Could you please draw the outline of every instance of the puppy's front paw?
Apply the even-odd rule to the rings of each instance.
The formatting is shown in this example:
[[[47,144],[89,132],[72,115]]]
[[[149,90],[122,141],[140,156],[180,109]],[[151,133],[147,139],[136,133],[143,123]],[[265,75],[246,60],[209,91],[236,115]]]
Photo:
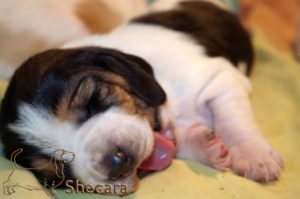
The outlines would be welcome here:
[[[228,149],[225,145],[223,141],[218,135],[214,133],[212,129],[206,127],[199,123],[190,126],[184,131],[178,131],[178,140],[179,144],[177,157],[201,162],[208,165],[220,170],[227,170],[231,165]]]
[[[274,151],[266,142],[260,142],[250,141],[248,142],[242,143],[235,146],[230,149],[230,154],[232,162],[232,168],[236,173],[240,175],[259,182],[266,182],[276,180],[279,178],[281,170],[283,166],[283,162],[281,158],[276,151]]]

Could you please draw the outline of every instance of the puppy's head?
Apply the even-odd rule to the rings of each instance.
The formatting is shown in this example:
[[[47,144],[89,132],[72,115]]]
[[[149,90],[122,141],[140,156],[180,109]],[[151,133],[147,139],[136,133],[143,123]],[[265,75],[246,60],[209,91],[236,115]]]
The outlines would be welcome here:
[[[7,157],[16,149],[21,147],[25,150],[20,156],[18,162],[27,167],[40,167],[39,162],[35,159],[50,158],[53,152],[59,149],[75,152],[75,160],[69,163],[66,179],[72,177],[86,184],[122,184],[127,185],[128,192],[133,191],[137,182],[136,171],[139,164],[150,155],[153,149],[153,131],[157,126],[157,120],[158,107],[165,102],[166,97],[164,92],[155,79],[151,68],[145,61],[138,57],[122,53],[115,50],[92,47],[46,51],[31,58],[18,69],[12,79],[3,101],[1,109],[1,131]],[[44,173],[40,171],[35,174],[42,179],[51,172],[53,167],[49,166],[48,170],[43,167]]]

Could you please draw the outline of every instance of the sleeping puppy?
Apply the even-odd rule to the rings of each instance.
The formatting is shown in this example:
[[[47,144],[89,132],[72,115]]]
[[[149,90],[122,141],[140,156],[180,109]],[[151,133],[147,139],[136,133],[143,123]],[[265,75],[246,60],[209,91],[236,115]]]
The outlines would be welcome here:
[[[37,157],[47,159],[52,152],[58,149],[64,149],[76,153],[75,159],[66,169],[67,178],[76,178],[86,184],[126,184],[129,192],[134,191],[138,181],[137,168],[154,150],[154,131],[167,132],[176,139],[178,149],[176,157],[201,162],[221,170],[232,168],[236,173],[257,181],[267,182],[278,178],[283,164],[279,156],[263,138],[253,116],[249,99],[250,82],[243,74],[250,74],[253,56],[249,37],[234,15],[225,9],[207,1],[172,1],[162,10],[135,19],[131,22],[106,35],[89,37],[68,43],[63,48],[46,51],[30,58],[15,72],[1,106],[1,133],[7,158],[16,149],[22,147],[24,150],[17,162],[25,167],[39,167],[38,163],[34,161]],[[36,176],[42,179],[46,176],[39,172]]]

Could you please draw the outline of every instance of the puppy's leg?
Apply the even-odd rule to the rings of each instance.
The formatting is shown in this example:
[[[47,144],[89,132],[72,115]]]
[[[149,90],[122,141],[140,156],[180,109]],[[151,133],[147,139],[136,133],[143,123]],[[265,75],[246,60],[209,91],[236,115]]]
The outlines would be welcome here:
[[[226,69],[214,76],[210,83],[200,95],[198,100],[204,102],[210,109],[213,115],[213,128],[218,132],[219,132],[226,145],[230,147],[230,154],[232,161],[232,167],[235,172],[248,178],[258,181],[265,182],[277,179],[279,177],[281,168],[283,163],[280,157],[265,140],[261,134],[253,115],[245,82],[245,80],[238,72],[233,69]]]
[[[178,151],[177,153],[177,157],[183,159],[187,159],[201,162],[208,165],[220,170],[227,170],[230,166],[230,158],[228,155],[228,150],[219,136],[210,129],[199,123],[196,123],[186,128],[179,128],[176,130]]]
[[[230,159],[228,153],[228,148],[224,144],[221,138],[211,129],[198,122],[193,123],[188,126],[180,127],[176,126],[176,118],[173,116],[179,114],[179,109],[175,108],[177,103],[176,100],[177,98],[172,95],[171,92],[168,92],[168,104],[161,108],[160,116],[161,120],[161,126],[162,128],[160,132],[161,134],[176,143],[177,147],[177,152],[176,157],[182,159],[186,159],[200,162],[208,165],[220,170],[227,170],[230,166]],[[173,109],[171,108],[170,104],[172,104]],[[172,109],[172,113],[169,111]]]

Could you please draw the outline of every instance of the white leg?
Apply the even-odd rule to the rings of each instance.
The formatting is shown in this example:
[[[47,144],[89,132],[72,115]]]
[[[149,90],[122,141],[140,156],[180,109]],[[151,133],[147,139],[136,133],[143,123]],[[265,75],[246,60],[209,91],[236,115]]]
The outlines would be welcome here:
[[[279,156],[264,139],[254,118],[246,86],[244,80],[236,70],[225,70],[218,73],[199,97],[200,101],[204,100],[211,110],[214,118],[213,127],[220,135],[224,141],[226,145],[230,147],[230,154],[232,161],[232,167],[235,172],[239,174],[254,180],[264,182],[277,179],[279,177],[281,168],[283,166],[283,162]]]
[[[178,148],[177,157],[181,159],[186,159],[200,162],[213,167],[220,170],[226,170],[230,167],[231,163],[230,158],[228,154],[228,148],[224,144],[220,137],[213,132],[213,130],[199,123],[195,123],[185,128],[180,128],[176,130]]]

